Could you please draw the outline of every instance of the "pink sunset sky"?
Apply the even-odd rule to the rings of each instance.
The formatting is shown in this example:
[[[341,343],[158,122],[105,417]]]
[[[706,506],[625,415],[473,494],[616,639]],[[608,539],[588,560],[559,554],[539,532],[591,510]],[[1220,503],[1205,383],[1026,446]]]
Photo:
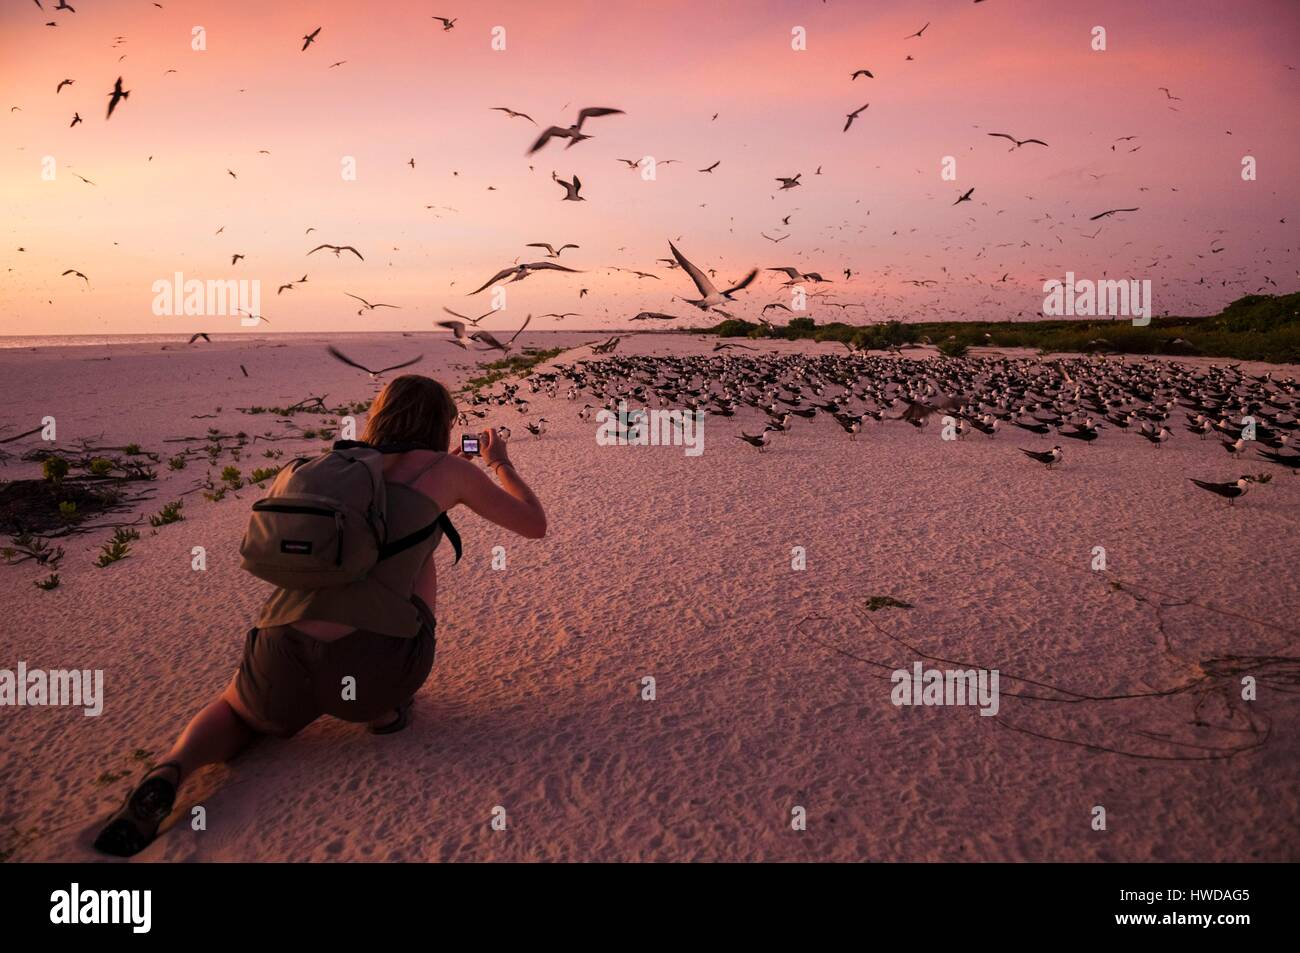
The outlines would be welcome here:
[[[259,280],[270,331],[430,330],[445,306],[476,316],[491,308],[490,293],[465,296],[504,266],[545,257],[526,242],[578,243],[560,261],[584,274],[539,273],[508,287],[507,309],[484,326],[513,328],[529,313],[580,311],[579,318],[536,320],[534,328],[619,326],[643,308],[713,323],[672,296],[696,297],[685,273],[662,265],[670,240],[721,283],[753,268],[791,265],[832,279],[827,300],[865,307],[811,306],[817,320],[1030,319],[1042,308],[1044,279],[1078,276],[1151,279],[1156,313],[1210,314],[1241,295],[1300,288],[1300,5],[1292,0],[798,2],[308,3],[74,0],[75,14],[20,0],[0,6],[0,334],[241,331],[237,317],[155,317],[153,282],[173,277]],[[612,106],[627,114],[588,120],[589,140],[525,155],[539,128],[494,108],[502,105],[566,127],[582,106]],[[753,320],[766,302],[790,302],[779,275],[764,272],[730,311]],[[581,177],[585,202],[565,202],[550,173]],[[366,259],[306,252],[322,242],[356,245]],[[616,160],[664,159],[653,182]],[[130,95],[106,121],[107,96],[119,74]],[[346,292],[401,307],[361,315]],[[1013,151],[990,131],[1046,140]],[[1090,223],[1093,214],[1124,206],[1141,210]],[[956,158],[956,182],[940,178],[944,156]],[[776,177],[799,174],[801,187],[779,192]],[[1257,180],[1242,181],[1244,156],[1256,158]],[[1107,51],[1092,50],[1092,29],[1105,28]],[[341,176],[343,157],[356,157],[356,181]],[[191,49],[193,28],[204,28],[207,50]],[[794,28],[806,30],[807,50],[791,49]],[[309,281],[277,296],[276,287],[306,274]],[[492,49],[495,27],[504,28],[505,50]],[[304,52],[301,37],[320,26],[318,39]],[[845,114],[869,104],[846,133]],[[447,32],[431,13],[457,18]],[[57,175],[41,178],[47,155]]]

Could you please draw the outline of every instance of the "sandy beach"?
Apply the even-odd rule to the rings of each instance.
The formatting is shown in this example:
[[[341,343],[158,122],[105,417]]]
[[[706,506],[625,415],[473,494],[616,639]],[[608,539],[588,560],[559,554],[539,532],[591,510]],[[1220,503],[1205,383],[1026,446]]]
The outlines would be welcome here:
[[[439,548],[438,657],[405,732],[382,738],[325,718],[289,741],[266,740],[229,765],[204,769],[184,789],[170,828],[136,860],[767,860],[1294,861],[1300,858],[1300,710],[1293,692],[1300,630],[1300,478],[1256,459],[1238,461],[1182,429],[1159,451],[1129,432],[1068,446],[1065,465],[1049,472],[1015,451],[1050,446],[1050,438],[1011,433],[948,442],[899,422],[872,423],[853,441],[827,417],[801,421],[762,455],[735,436],[762,426],[754,410],[706,419],[704,453],[690,457],[679,447],[600,447],[594,432],[562,390],[555,399],[532,393],[528,414],[494,406],[484,423],[512,427],[511,455],[548,510],[545,540],[512,539],[463,509],[452,513],[466,542],[461,564]],[[232,462],[247,475],[267,449],[316,453],[325,443],[301,437],[248,444],[240,461],[194,457],[178,472],[163,466],[123,521],[183,498],[183,521],[141,531],[127,558],[100,569],[94,562],[109,530],[66,538],[58,589],[34,586],[48,572],[28,562],[0,567],[0,667],[102,669],[105,697],[99,717],[60,707],[0,708],[0,850],[7,860],[93,860],[92,832],[203,703],[227,684],[268,586],[240,570],[237,549],[257,487],[246,486],[213,503],[194,487]],[[151,345],[0,350],[0,438],[57,418],[57,447],[138,445],[167,459],[205,431],[289,434],[277,416],[240,413],[238,407],[369,401],[377,385],[326,356],[324,335],[270,335],[188,347]],[[970,708],[893,706],[889,672],[922,662],[999,670],[1002,696],[996,716]],[[473,359],[438,335],[378,334],[346,345],[359,360],[426,356],[414,369],[457,386],[473,374]],[[711,354],[714,340],[685,335],[626,335],[614,356]],[[1190,484],[1264,470],[1274,475],[1233,508]],[[523,345],[572,347],[556,363],[592,359],[589,333],[524,334]],[[0,480],[40,475],[20,454],[43,444],[35,437],[8,444]],[[839,345],[758,340],[760,353],[844,353]],[[1257,677],[1257,700],[1240,701],[1242,675]],[[1294,376],[1298,368],[1245,365],[1247,372]],[[206,809],[207,831],[189,828],[194,805]],[[206,548],[207,571],[191,569],[193,547]],[[1091,569],[1095,546],[1106,548],[1106,572]],[[911,604],[868,611],[873,596]],[[550,429],[535,439],[523,427],[541,417]],[[807,830],[791,829],[795,808],[806,808]],[[791,569],[794,547],[806,550],[806,570]],[[499,807],[509,819],[504,832],[488,824]],[[1092,829],[1095,807],[1105,807],[1106,830]],[[505,547],[506,568],[492,569],[495,546]]]

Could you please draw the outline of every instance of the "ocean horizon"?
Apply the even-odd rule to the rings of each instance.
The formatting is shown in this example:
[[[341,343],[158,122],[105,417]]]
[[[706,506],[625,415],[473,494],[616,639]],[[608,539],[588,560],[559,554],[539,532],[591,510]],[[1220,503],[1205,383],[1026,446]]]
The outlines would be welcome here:
[[[34,335],[0,335],[0,350],[51,347],[103,346],[145,344],[186,344],[192,335],[188,333],[122,333],[118,334],[56,334]],[[445,332],[431,329],[420,331],[381,330],[355,331],[280,331],[249,334],[209,332],[209,336],[215,340],[248,342],[265,341],[280,338],[327,338],[334,340],[392,337],[423,334],[445,337]],[[527,334],[612,333],[633,333],[617,329],[558,328],[550,329],[529,330]],[[657,329],[641,329],[639,333],[646,333]]]

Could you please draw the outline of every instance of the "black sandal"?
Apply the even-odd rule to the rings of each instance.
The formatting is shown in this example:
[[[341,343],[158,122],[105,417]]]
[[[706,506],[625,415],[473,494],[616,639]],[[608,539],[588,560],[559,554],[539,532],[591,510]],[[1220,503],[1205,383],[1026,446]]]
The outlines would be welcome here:
[[[409,713],[413,703],[413,697],[394,710],[397,714],[393,720],[380,726],[370,726],[368,729],[370,733],[378,735],[385,735],[398,732],[406,728],[409,722]]]
[[[137,854],[156,839],[158,828],[174,809],[181,773],[180,763],[172,761],[160,764],[151,769],[140,783],[127,797],[122,807],[111,817],[94,842],[94,847],[102,853],[122,857],[128,857]],[[175,782],[155,774],[165,768],[175,772]]]

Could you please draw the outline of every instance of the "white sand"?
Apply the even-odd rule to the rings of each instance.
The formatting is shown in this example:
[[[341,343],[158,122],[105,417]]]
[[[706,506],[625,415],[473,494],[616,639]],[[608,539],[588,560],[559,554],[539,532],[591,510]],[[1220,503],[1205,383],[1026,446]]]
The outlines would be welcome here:
[[[438,658],[405,733],[381,738],[324,718],[290,741],[267,740],[228,766],[206,768],[184,789],[176,823],[139,860],[631,860],[1300,860],[1300,748],[1296,696],[1261,677],[1258,702],[1242,703],[1235,675],[1169,696],[1066,704],[1011,697],[1013,692],[1053,695],[1011,679],[1014,675],[1097,696],[1148,692],[1190,683],[1210,656],[1298,655],[1300,479],[1259,459],[1242,464],[1181,429],[1163,450],[1112,429],[1094,445],[1065,440],[1066,466],[1050,474],[1014,450],[1051,443],[1019,432],[949,443],[900,423],[868,426],[854,443],[828,418],[802,421],[762,456],[733,436],[760,426],[753,412],[707,420],[705,454],[691,459],[678,448],[600,448],[572,402],[535,397],[528,417],[497,410],[489,420],[513,427],[512,456],[547,508],[551,532],[543,541],[515,539],[461,510],[454,514],[467,546],[461,565],[439,550]],[[0,848],[19,860],[90,859],[89,836],[141,772],[135,749],[160,757],[190,716],[226,684],[267,587],[238,570],[237,546],[256,488],[214,503],[186,495],[183,522],[144,532],[129,558],[102,570],[92,563],[107,532],[68,540],[60,589],[43,593],[32,584],[47,573],[29,563],[0,568],[0,666],[103,668],[108,698],[101,718],[62,708],[0,708]],[[298,338],[287,348],[225,342],[161,352],[157,346],[0,351],[0,422],[16,434],[55,414],[62,446],[81,436],[173,454],[163,439],[220,430],[282,431],[273,417],[239,415],[236,405],[285,404],[326,392],[331,403],[371,396],[371,382],[326,357],[322,339]],[[910,668],[918,656],[886,632],[926,654],[1002,671],[999,716],[964,708],[893,707],[886,668]],[[421,369],[460,381],[467,357],[438,338],[386,335],[346,349],[361,360],[429,354]],[[1186,479],[1226,480],[1246,471],[1274,474],[1232,510]],[[619,353],[702,353],[712,346],[692,337],[626,337]],[[180,474],[161,468],[152,514],[206,470],[196,459]],[[1246,717],[1269,732],[1262,746],[1219,761],[1158,760],[1253,742]],[[1141,602],[1088,569],[1096,545],[1107,549],[1112,577],[1140,585]],[[906,599],[916,608],[861,611],[874,594]],[[1131,753],[1117,754],[1031,736],[1013,728]],[[208,548],[208,572],[189,569],[194,545]],[[190,807],[206,808],[208,831],[189,830]],[[791,546],[807,547],[808,570],[790,570]],[[542,415],[552,430],[536,440],[522,426]],[[1201,607],[1214,606],[1280,625],[1281,631]],[[490,570],[491,548],[506,546],[508,570]],[[6,480],[36,472],[16,460],[0,470]],[[808,830],[791,831],[793,806],[807,808]],[[657,679],[657,700],[639,698],[643,675]],[[1094,805],[1107,809],[1107,831],[1090,829]],[[507,831],[488,826],[495,806],[507,809]],[[260,443],[239,467],[263,465]]]

